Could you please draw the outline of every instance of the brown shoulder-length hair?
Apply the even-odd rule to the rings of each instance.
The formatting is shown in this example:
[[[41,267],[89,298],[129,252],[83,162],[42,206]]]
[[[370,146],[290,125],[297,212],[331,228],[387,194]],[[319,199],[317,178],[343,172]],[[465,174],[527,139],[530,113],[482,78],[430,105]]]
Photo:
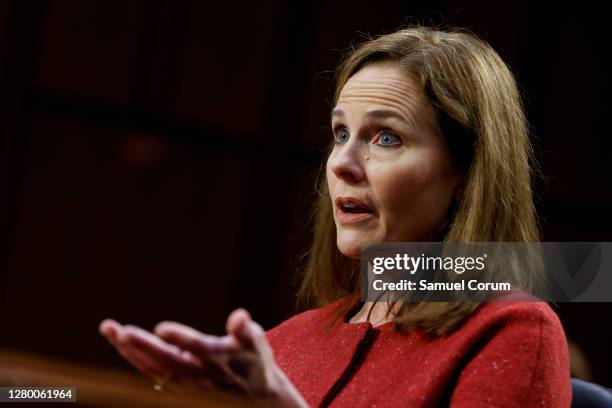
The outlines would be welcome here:
[[[336,71],[335,102],[348,79],[366,65],[379,62],[398,64],[417,84],[435,114],[438,131],[444,136],[454,161],[465,172],[463,195],[451,212],[439,240],[447,242],[538,242],[540,237],[532,194],[532,169],[535,163],[528,135],[528,129],[517,85],[509,68],[489,44],[464,30],[439,30],[427,27],[414,26],[372,39],[351,50]],[[317,182],[318,199],[314,214],[314,239],[307,256],[304,280],[299,295],[301,300],[321,306],[347,296],[352,298],[340,312],[344,314],[359,303],[359,262],[341,254],[337,248],[333,210],[323,164]],[[403,304],[393,319],[398,329],[405,330],[419,328],[431,335],[444,335],[458,327],[464,319],[478,307],[478,302],[422,302]]]

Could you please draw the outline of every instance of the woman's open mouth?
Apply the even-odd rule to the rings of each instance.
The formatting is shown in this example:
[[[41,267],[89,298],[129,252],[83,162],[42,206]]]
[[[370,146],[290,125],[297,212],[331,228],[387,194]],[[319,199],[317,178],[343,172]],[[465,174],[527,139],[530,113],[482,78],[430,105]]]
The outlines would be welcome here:
[[[364,221],[373,217],[374,212],[364,201],[351,197],[338,197],[335,202],[338,212],[338,219],[341,224],[351,224]]]

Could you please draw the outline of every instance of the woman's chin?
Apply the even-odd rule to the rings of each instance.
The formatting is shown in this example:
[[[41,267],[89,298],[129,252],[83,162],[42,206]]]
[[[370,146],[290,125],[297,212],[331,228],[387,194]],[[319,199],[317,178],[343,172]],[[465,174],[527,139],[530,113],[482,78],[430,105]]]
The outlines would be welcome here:
[[[361,237],[353,236],[349,237],[337,236],[337,246],[339,251],[344,255],[348,257],[356,259],[360,259],[362,255],[362,245],[369,241],[365,237]]]

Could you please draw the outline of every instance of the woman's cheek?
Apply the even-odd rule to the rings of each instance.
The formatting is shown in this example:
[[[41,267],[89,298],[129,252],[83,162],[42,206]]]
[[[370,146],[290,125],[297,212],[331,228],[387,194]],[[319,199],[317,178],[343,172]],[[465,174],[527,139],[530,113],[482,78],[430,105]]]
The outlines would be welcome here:
[[[374,189],[374,195],[378,203],[380,203],[380,220],[384,229],[387,234],[393,234],[400,226],[405,224],[409,215],[413,212],[413,203],[411,199],[415,193],[415,186],[412,180],[404,176],[393,175],[388,177],[381,178],[377,184],[377,188]]]
[[[327,165],[326,172],[326,180],[330,198],[332,201],[332,207],[334,207],[333,199],[337,181],[335,175]],[[334,219],[335,217],[335,212],[334,214]]]
[[[439,180],[431,179],[428,165],[423,167],[413,166],[403,166],[400,170],[396,167],[394,172],[379,171],[377,178],[372,185],[377,202],[381,203],[380,212],[380,219],[386,240],[399,241],[424,240],[437,226],[431,224],[438,223],[438,208],[445,200],[441,196],[438,202],[436,191],[439,187]]]
[[[389,209],[402,208],[414,201],[415,196],[427,186],[429,182],[429,169],[412,160],[405,163],[387,163],[378,165],[372,175],[371,182],[372,189],[379,202],[387,204]]]

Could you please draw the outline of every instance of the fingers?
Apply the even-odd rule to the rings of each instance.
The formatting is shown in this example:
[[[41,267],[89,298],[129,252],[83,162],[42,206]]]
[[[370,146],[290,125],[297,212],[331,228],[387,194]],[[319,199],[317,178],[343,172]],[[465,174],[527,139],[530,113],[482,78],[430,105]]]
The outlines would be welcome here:
[[[182,377],[196,375],[199,369],[202,368],[202,362],[189,351],[185,351],[172,344],[167,343],[158,337],[151,333],[138,327],[129,325],[125,326],[119,338],[120,344],[125,344],[132,348],[142,352],[162,366],[168,371],[172,371]]]
[[[123,326],[110,318],[102,322],[99,327],[100,331],[116,349],[118,353],[141,373],[158,381],[172,373],[173,381],[187,379],[191,379],[197,375],[199,370],[202,365],[201,361],[190,352],[181,350],[176,346],[166,343],[156,336],[138,327],[129,325]]]
[[[155,380],[166,377],[168,374],[168,370],[157,362],[157,361],[141,351],[128,345],[124,345],[116,348],[121,356],[137,369],[142,374]]]
[[[249,313],[243,309],[237,309],[229,315],[226,326],[228,333],[236,337],[242,346],[248,349],[254,350],[265,356],[271,356],[272,352],[262,327],[257,322],[253,321]]]
[[[228,317],[226,324],[226,332],[235,336],[242,346],[248,349],[254,349],[255,345],[254,345],[248,330],[247,326],[252,319],[249,313],[244,309],[240,308],[233,311]]]
[[[135,326],[127,325],[123,326],[114,320],[108,319],[100,323],[99,330],[126,360],[144,375],[154,378],[157,382],[172,372],[172,381],[183,387],[208,388],[212,386],[228,390],[246,392],[252,394],[262,394],[267,387],[266,374],[274,364],[271,350],[261,326],[252,320],[248,312],[242,308],[229,315],[227,323],[228,335],[224,336],[207,335],[185,325],[175,322],[162,322],[155,327],[154,334]]]
[[[239,346],[234,339],[228,336],[213,336],[202,333],[188,326],[175,322],[162,322],[155,327],[154,332],[162,339],[169,343],[171,343],[184,350],[190,351],[194,354],[205,359],[219,353],[237,350]]]
[[[240,308],[235,310],[229,315],[227,320],[226,327],[227,332],[235,332],[236,330],[240,330],[243,325],[249,321],[253,319],[250,314],[246,309]]]
[[[121,328],[117,331],[115,339],[109,339],[120,355],[144,375],[156,379],[161,378],[167,375],[168,371],[154,359],[149,356],[145,353],[135,348],[125,341],[122,335],[122,329]]]
[[[162,322],[155,327],[154,332],[164,340],[191,352],[201,359],[204,366],[202,373],[217,387],[229,391],[245,391],[250,388],[241,376],[234,372],[235,364],[240,359],[245,359],[245,354],[254,354],[254,352],[242,349],[234,337],[230,336],[219,337],[204,334],[188,326],[174,322]],[[259,363],[259,358],[251,358],[249,362]],[[242,362],[251,368],[255,365]],[[242,371],[248,371],[246,366]]]
[[[99,332],[104,336],[110,341],[116,341],[117,334],[121,327],[119,323],[114,320],[110,319],[105,319],[100,323],[99,328]]]

